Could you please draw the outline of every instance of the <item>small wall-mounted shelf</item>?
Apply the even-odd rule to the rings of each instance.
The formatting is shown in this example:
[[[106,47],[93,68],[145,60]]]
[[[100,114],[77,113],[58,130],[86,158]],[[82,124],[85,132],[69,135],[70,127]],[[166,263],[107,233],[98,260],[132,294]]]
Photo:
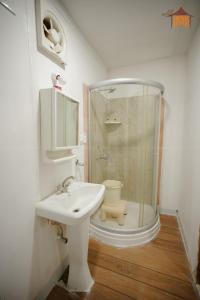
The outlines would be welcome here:
[[[103,123],[106,125],[112,125],[117,124],[121,124],[121,122],[119,121],[112,120],[108,120]]]
[[[71,155],[73,156],[68,156],[56,159],[50,159],[46,158],[45,161],[46,163],[50,163],[57,164],[68,161],[69,160],[76,159],[77,156],[75,155]]]
[[[76,159],[77,155],[72,152],[72,150],[69,150],[65,151],[46,151],[46,156],[45,154],[44,161],[47,163],[51,163],[55,164],[64,162],[69,160]]]

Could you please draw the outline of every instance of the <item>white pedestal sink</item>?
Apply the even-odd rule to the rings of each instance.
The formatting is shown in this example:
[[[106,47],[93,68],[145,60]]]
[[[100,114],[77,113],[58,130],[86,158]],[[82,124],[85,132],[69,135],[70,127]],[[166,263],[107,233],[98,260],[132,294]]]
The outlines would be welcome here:
[[[54,194],[36,204],[36,212],[38,216],[62,223],[67,225],[68,233],[69,255],[69,275],[67,289],[73,291],[88,292],[92,286],[94,281],[93,280],[90,273],[87,261],[88,249],[89,233],[90,217],[100,205],[103,199],[105,189],[104,185],[80,182],[75,182],[70,185],[70,193]]]

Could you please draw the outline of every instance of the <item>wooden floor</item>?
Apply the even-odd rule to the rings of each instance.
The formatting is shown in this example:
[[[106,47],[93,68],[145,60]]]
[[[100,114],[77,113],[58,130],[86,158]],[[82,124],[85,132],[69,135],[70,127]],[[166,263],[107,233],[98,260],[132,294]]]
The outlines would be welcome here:
[[[88,258],[91,272],[95,280],[95,284],[89,294],[83,293],[69,293],[64,289],[56,285],[47,298],[49,300],[87,299],[94,300],[129,300],[133,299],[144,300],[176,300],[180,299],[193,300],[198,299],[196,296],[192,286],[192,281],[177,222],[175,217],[161,215],[161,228],[160,232],[155,240],[144,246],[120,249],[100,243],[94,240],[90,241]]]

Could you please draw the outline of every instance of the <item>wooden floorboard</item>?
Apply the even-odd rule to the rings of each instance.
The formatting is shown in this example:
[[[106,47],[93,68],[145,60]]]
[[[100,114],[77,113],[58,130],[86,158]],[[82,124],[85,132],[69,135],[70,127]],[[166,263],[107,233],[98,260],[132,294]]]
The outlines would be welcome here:
[[[89,262],[93,264],[112,271],[119,274],[144,283],[153,287],[158,288],[166,292],[170,292],[174,295],[181,297],[185,299],[189,299],[194,300],[194,295],[193,288],[191,283],[176,279],[174,276],[170,276],[157,272],[151,270],[140,266],[135,264],[133,264],[123,260],[117,260],[112,256],[102,254],[92,250],[89,250]]]
[[[122,293],[126,295],[135,299],[142,300],[177,300],[181,298],[175,296],[171,294],[166,293],[163,291],[154,287],[152,287],[139,281],[131,279],[130,278],[108,270],[95,265],[90,265],[90,268],[91,272],[97,283],[100,283],[120,293]]]
[[[174,274],[175,277],[182,280],[189,281],[191,280],[190,272],[189,272],[187,260],[184,254],[182,254],[172,251],[167,250],[169,249],[163,249],[154,246],[154,243],[150,243],[144,246],[138,247],[130,247],[125,249],[121,249],[115,248],[111,246],[100,243],[94,240],[90,240],[90,249],[91,249],[104,254],[111,255],[117,259],[122,259],[129,262],[151,269],[151,270],[167,274],[169,275]]]
[[[75,293],[71,293],[67,291],[61,287],[56,285],[52,290],[46,299],[49,300],[77,300],[82,299]]]
[[[70,293],[61,287],[59,286],[55,286],[47,298],[47,300],[98,300],[137,300],[132,297],[125,295],[105,286],[97,283],[95,283],[92,288],[90,292],[91,293]]]
[[[179,229],[177,219],[175,216],[171,216],[162,214],[160,216],[160,221],[163,227],[164,226],[170,227],[172,228],[176,228],[177,230]]]
[[[88,257],[90,269],[95,281],[95,283],[90,293],[70,293],[61,287],[55,286],[47,298],[49,300],[85,299],[94,300],[155,300],[179,300],[177,299],[193,300],[197,299],[192,284],[192,280],[176,218],[171,216],[161,215],[161,229],[156,239],[146,245],[138,247],[131,247],[122,249],[113,247],[94,240],[90,240]]]

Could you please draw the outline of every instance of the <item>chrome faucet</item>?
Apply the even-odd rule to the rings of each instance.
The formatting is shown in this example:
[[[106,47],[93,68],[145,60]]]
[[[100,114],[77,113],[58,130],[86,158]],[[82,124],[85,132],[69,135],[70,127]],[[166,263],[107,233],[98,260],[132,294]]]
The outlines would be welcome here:
[[[97,159],[102,160],[108,160],[108,155],[104,154],[100,155]]]
[[[68,191],[70,184],[71,186],[72,181],[76,178],[74,176],[70,176],[66,178],[65,178],[63,182],[61,183],[63,184],[58,185],[56,190],[57,190],[58,195],[60,193],[69,193],[69,189]]]

